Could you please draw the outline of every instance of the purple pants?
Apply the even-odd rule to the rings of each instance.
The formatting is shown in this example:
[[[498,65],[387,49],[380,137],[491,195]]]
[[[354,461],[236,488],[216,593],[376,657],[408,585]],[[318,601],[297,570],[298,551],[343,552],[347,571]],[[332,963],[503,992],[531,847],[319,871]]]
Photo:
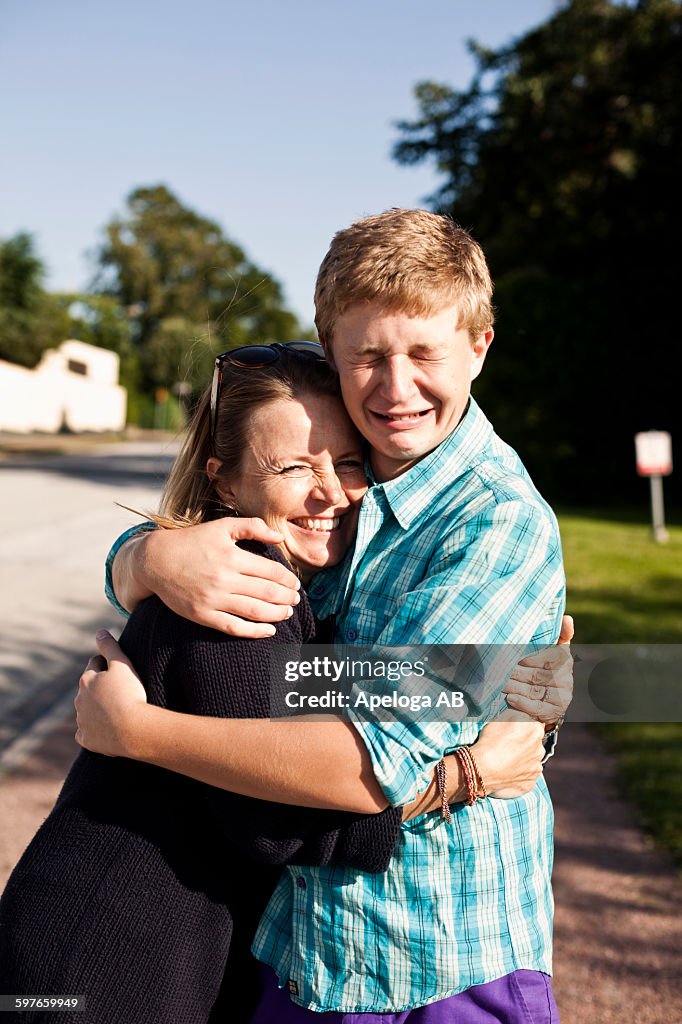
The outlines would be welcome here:
[[[395,1013],[350,1013],[334,1012],[318,1013],[301,1007],[290,1000],[287,990],[278,988],[275,972],[260,964],[262,985],[261,998],[251,1024],[319,1024],[419,1024],[560,1024],[549,976],[537,971],[520,970],[488,983],[473,987],[466,991],[422,1007]]]

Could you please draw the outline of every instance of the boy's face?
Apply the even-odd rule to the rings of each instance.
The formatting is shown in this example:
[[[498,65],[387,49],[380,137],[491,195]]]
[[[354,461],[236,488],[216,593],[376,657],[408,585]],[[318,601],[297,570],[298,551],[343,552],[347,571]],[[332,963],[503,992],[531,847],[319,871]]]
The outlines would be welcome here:
[[[457,329],[458,311],[456,306],[448,306],[432,316],[419,317],[387,312],[377,304],[366,303],[347,310],[336,322],[330,359],[338,370],[345,404],[350,417],[372,447],[372,465],[378,480],[394,479],[437,447],[457,426],[466,408],[471,382],[480,372],[493,333],[492,328],[472,343],[468,330]]]

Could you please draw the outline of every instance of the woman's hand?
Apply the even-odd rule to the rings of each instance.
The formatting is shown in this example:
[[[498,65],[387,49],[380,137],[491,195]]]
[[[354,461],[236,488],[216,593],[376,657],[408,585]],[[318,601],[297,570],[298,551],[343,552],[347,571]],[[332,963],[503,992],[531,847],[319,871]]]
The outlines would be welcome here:
[[[563,616],[560,638],[555,647],[545,649],[520,661],[504,688],[507,703],[511,708],[524,713],[537,722],[556,723],[562,720],[573,697],[573,661],[570,650],[570,643],[574,634],[574,624],[571,616]]]
[[[259,519],[224,518],[193,526],[176,529],[154,529],[132,538],[123,545],[115,557],[112,568],[114,591],[124,607],[130,610],[151,594],[157,594],[165,604],[182,617],[228,634],[248,638],[258,638],[273,635],[276,628],[271,624],[288,618],[299,599],[300,580],[282,564],[236,547],[238,540],[251,539],[273,544],[280,543],[283,537]]]
[[[135,757],[136,743],[144,710],[148,708],[146,692],[130,661],[126,658],[117,642],[106,630],[97,633],[97,645],[101,654],[91,658],[79,682],[79,690],[74,702],[77,720],[76,741],[86,749],[111,756]]]

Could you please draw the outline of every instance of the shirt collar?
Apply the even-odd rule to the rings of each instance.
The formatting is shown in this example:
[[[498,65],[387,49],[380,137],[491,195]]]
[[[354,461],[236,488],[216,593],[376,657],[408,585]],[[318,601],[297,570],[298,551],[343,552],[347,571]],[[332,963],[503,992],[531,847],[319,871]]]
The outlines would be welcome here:
[[[493,434],[492,426],[471,396],[466,412],[454,431],[443,440],[439,446],[408,470],[393,480],[376,485],[371,477],[374,486],[381,488],[395,517],[402,528],[407,529],[415,519],[433,502],[435,497],[451,485],[485,457]]]

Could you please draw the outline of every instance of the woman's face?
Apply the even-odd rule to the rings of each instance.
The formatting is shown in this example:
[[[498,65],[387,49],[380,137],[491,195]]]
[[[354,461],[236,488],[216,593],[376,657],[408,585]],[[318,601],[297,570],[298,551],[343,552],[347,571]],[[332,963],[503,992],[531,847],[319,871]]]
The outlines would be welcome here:
[[[297,400],[276,400],[261,407],[251,417],[248,434],[248,445],[243,457],[240,475],[236,480],[218,482],[218,492],[242,516],[259,516],[283,535],[285,553],[306,583],[318,569],[339,563],[354,538],[361,500],[367,488],[360,439],[340,400],[325,396],[306,395]]]

